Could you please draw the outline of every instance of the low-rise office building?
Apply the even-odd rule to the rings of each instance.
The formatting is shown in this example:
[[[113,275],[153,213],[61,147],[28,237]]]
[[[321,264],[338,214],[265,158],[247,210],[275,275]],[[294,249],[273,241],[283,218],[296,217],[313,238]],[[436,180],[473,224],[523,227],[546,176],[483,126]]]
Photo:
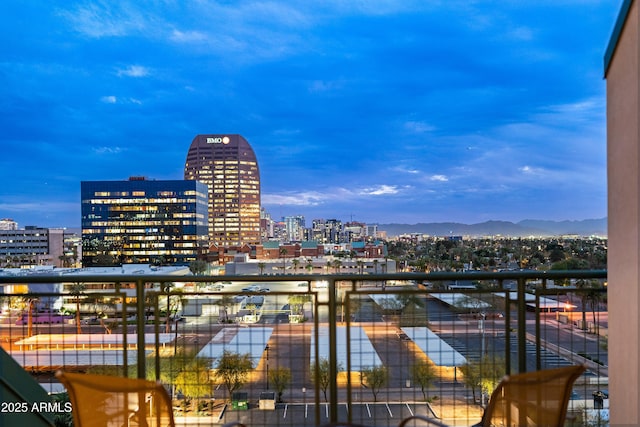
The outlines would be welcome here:
[[[28,226],[23,229],[12,228],[8,229],[0,229],[0,268],[6,268],[26,266],[45,265],[62,266],[62,258],[64,255],[64,229],[55,229],[43,228],[32,226]]]

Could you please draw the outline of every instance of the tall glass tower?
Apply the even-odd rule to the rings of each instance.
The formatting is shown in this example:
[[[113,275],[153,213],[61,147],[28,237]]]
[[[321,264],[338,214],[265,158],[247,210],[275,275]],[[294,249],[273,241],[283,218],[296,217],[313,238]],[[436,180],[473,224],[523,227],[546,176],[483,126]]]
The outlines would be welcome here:
[[[207,135],[197,135],[193,140],[187,154],[184,176],[186,180],[196,180],[207,184],[209,201],[209,243],[224,246],[256,245],[260,243],[260,177],[258,164],[254,151],[245,138],[236,134],[209,134]]]

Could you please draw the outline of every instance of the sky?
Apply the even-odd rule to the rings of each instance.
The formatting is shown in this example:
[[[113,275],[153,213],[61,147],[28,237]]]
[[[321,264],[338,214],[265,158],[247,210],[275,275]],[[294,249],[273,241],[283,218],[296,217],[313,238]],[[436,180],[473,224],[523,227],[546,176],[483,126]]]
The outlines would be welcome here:
[[[262,205],[274,219],[303,214],[308,222],[318,218],[377,223],[461,222],[469,224],[493,220],[576,220],[606,217],[606,82],[603,77],[603,58],[622,0],[507,0],[494,1],[420,0],[237,0],[79,1],[29,0],[0,3],[0,183],[0,218],[12,218],[21,226],[80,227],[80,181],[125,180],[134,175],[159,180],[182,179],[187,150],[196,134],[239,133],[250,142],[258,158],[262,184]]]

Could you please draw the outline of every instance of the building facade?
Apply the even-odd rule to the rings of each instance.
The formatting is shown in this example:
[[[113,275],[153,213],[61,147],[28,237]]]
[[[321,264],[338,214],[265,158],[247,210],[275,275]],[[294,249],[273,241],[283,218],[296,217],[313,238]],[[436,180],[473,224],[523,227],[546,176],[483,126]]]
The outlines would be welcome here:
[[[50,265],[59,267],[63,266],[62,259],[64,255],[64,229],[50,229],[31,226],[28,226],[23,229],[0,229],[0,267],[19,267],[41,265]]]
[[[135,263],[176,264],[185,264],[205,257],[208,250],[207,219],[207,186],[197,181],[165,180],[150,180],[135,177],[125,181],[85,181],[81,183],[82,235],[82,260],[85,267]]]
[[[193,140],[186,157],[184,176],[186,180],[197,180],[208,185],[209,206],[208,211],[209,241],[211,245],[226,246],[256,245],[261,242],[260,221],[261,204],[260,199],[260,177],[258,164],[254,151],[245,138],[236,134],[197,135]]]

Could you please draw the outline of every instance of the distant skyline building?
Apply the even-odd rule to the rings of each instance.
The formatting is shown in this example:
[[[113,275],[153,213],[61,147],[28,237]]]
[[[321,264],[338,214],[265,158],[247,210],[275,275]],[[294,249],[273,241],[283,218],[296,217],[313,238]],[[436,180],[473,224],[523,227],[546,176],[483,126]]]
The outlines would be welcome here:
[[[133,177],[126,181],[81,181],[82,239],[82,258],[84,267],[134,263],[187,264],[198,259],[204,259],[208,253],[207,214],[207,186],[197,181],[177,180],[148,180],[142,177]]]
[[[33,226],[28,226],[23,229],[14,228],[0,229],[0,268],[5,267],[14,267],[44,265],[50,265],[62,267],[63,263],[61,259],[64,255],[64,229],[52,229]]]
[[[300,215],[294,216],[288,216],[284,217],[283,222],[285,223],[286,235],[286,241],[291,242],[299,242],[304,241],[305,217]]]
[[[342,221],[335,219],[314,219],[312,222],[312,228],[311,235],[312,239],[323,244],[332,243],[343,243],[343,226]]]
[[[230,246],[255,245],[261,242],[260,220],[261,202],[260,176],[258,163],[253,149],[245,138],[237,134],[208,134],[195,136],[187,153],[184,171],[185,180],[198,180],[208,186],[209,209],[209,243],[226,247]]]
[[[17,230],[18,228],[18,223],[12,219],[8,218],[3,218],[5,219],[0,219],[0,230]]]

